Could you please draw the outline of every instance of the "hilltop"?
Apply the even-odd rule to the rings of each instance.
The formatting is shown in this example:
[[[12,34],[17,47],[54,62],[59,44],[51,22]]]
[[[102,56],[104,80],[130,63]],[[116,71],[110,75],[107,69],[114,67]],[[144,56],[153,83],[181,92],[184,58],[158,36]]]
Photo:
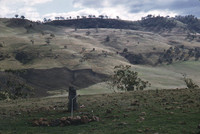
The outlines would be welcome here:
[[[136,69],[142,78],[149,81],[152,85],[151,89],[160,88],[180,88],[185,87],[182,78],[182,73],[186,73],[198,83],[200,78],[199,71],[200,43],[199,26],[200,28],[199,20],[192,16],[172,18],[147,16],[140,21],[127,21],[112,19],[104,19],[94,18],[70,20],[60,20],[44,23],[44,24],[23,19],[0,19],[0,68],[2,72],[11,70],[15,70],[22,81],[35,88],[37,97],[39,95],[43,96],[50,92],[66,90],[70,84],[86,92],[94,93],[111,92],[106,86],[105,81],[109,75],[113,73],[114,66],[121,64],[132,65],[132,69]],[[1,80],[5,78],[6,74],[1,76]]]

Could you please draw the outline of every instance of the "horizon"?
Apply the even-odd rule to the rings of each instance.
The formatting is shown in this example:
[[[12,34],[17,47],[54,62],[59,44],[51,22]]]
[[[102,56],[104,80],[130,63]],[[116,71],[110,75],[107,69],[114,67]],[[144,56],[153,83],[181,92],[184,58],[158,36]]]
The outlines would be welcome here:
[[[199,13],[200,11],[200,4],[199,0],[191,0],[193,1],[185,0],[184,1],[178,0],[170,0],[166,2],[159,0],[148,1],[146,0],[137,0],[133,1],[129,0],[122,2],[118,0],[108,0],[110,1],[105,0],[101,1],[87,0],[12,0],[0,0],[0,10],[1,8],[0,18],[14,18],[16,13],[20,16],[23,15],[29,20],[35,21],[40,20],[41,22],[45,18],[54,20],[56,16],[57,17],[61,16],[65,18],[72,16],[72,18],[76,18],[76,16],[83,16],[94,15],[97,17],[100,15],[106,15],[110,18],[116,18],[117,15],[123,20],[133,20],[131,21],[139,20],[143,17],[147,16],[149,14],[157,16],[167,16],[174,17],[178,15],[184,16],[187,15],[193,15],[198,18],[200,17]]]
[[[90,17],[85,15],[82,16],[78,15],[79,18],[76,17],[78,16],[72,16],[66,17],[66,18],[62,16],[58,16],[52,19],[48,18],[44,18],[40,20],[32,20],[25,17],[27,16],[21,15],[16,14],[12,17],[0,17],[0,19],[23,19],[34,22],[42,22],[42,23],[54,21],[57,20],[55,21],[71,20],[85,19],[112,19],[126,21],[142,21],[143,18],[148,18],[149,15],[151,15],[150,19],[151,18],[161,17],[168,18],[175,18],[181,16],[181,17],[190,16],[190,15],[196,17],[194,18],[200,19],[200,18],[194,15],[190,14],[186,15],[182,15],[170,16],[169,15],[163,16],[159,15],[155,16],[156,15],[149,14],[145,16],[142,16],[140,19],[136,20],[127,20],[119,18],[116,18],[120,16],[116,16],[115,18],[112,18],[106,15],[103,15],[103,17],[103,18],[99,17],[102,16],[102,15],[94,16]],[[18,17],[14,16],[17,15],[18,15]],[[24,18],[21,17],[23,16]],[[70,17],[72,18],[69,18]],[[45,19],[47,20],[44,20]]]

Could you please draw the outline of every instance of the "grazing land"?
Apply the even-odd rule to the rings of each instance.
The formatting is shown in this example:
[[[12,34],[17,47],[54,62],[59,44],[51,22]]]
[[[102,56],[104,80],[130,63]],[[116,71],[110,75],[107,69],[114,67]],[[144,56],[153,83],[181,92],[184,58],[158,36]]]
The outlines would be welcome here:
[[[0,133],[5,134],[13,133],[20,134],[35,134],[33,133],[42,134],[53,134],[58,133],[62,134],[66,133],[71,134],[75,133],[86,134],[92,133],[99,134],[103,133],[107,134],[118,133],[116,134],[129,133],[158,134],[176,134],[180,133],[187,134],[198,134],[200,130],[198,127],[200,119],[200,97],[199,99],[200,89],[175,89],[173,90],[160,90],[140,91],[121,93],[90,95],[82,95],[78,97],[79,106],[84,106],[74,113],[74,116],[81,116],[85,115],[90,116],[94,115],[100,118],[100,122],[90,122],[88,124],[52,127],[48,126],[39,127],[31,125],[34,119],[46,118],[50,120],[70,116],[70,114],[67,110],[67,97],[52,97],[33,99],[9,101],[1,101],[0,110]]]
[[[24,19],[15,18],[12,19],[0,18],[0,128],[0,134],[10,134],[14,133],[19,134],[75,134],[88,134],[92,133],[99,134],[135,134],[139,133],[148,134],[200,134],[200,89],[187,89],[184,80],[184,75],[191,79],[195,84],[200,85],[200,20],[192,16],[180,17],[174,18],[149,16],[139,21],[134,22],[112,19],[102,19],[98,18],[82,19],[60,20],[44,23],[34,22]],[[126,92],[120,91],[116,93],[110,87],[107,82],[108,78],[114,73],[114,67],[119,65],[130,65],[132,71],[136,71],[141,79],[149,82],[152,85],[143,91],[136,91]],[[74,117],[82,120],[83,117],[93,118],[95,115],[95,122],[84,121],[78,124],[63,124],[60,122],[55,126],[50,123],[56,120],[70,119],[71,114],[67,111],[68,101],[68,90],[69,86],[73,86],[77,89],[78,97],[79,110],[74,112]],[[31,93],[31,98],[23,99],[8,94],[11,93],[22,96],[21,91],[26,94]],[[38,125],[38,120],[46,122]]]

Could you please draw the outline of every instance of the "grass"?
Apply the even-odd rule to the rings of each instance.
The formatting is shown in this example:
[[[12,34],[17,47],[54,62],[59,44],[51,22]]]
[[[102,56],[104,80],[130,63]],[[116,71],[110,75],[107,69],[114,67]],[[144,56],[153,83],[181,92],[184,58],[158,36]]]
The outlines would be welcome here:
[[[172,45],[169,45],[169,41],[174,41],[179,42],[187,47],[195,46],[199,46],[199,42],[189,42],[184,39],[186,34],[165,33],[167,36],[158,35],[156,33],[132,30],[107,29],[101,28],[97,34],[95,29],[79,29],[75,32],[73,28],[60,27],[56,27],[44,25],[39,25],[36,27],[36,31],[29,33],[22,27],[8,27],[9,19],[0,19],[0,30],[7,31],[6,34],[0,34],[0,42],[5,42],[4,47],[0,48],[0,52],[7,53],[12,57],[10,59],[6,59],[0,62],[0,70],[11,69],[26,69],[30,68],[39,69],[59,68],[66,67],[73,70],[82,69],[94,69],[92,70],[99,73],[112,74],[114,66],[121,64],[131,64],[126,59],[121,56],[116,54],[116,51],[122,52],[124,48],[128,48],[128,51],[136,53],[157,52],[163,52],[164,49],[168,49]],[[146,65],[133,65],[133,66],[142,78],[148,80],[152,85],[151,89],[159,89],[184,88],[181,73],[187,73],[198,85],[200,80],[199,69],[199,61],[188,61],[190,62],[177,63],[170,65],[165,65],[153,67]],[[23,50],[32,53],[39,53],[39,56],[32,60],[31,63],[24,65],[15,59],[15,50]],[[44,45],[46,40],[51,34],[46,34],[42,35],[41,30],[45,33],[52,33],[56,36],[51,41],[50,45]],[[79,62],[89,53],[90,58],[83,62]],[[106,51],[110,54],[106,57],[102,55],[102,50]],[[108,35],[110,37],[110,41],[105,44],[105,39]],[[82,48],[86,48],[86,54],[80,53]],[[87,30],[92,33],[88,36],[86,34]],[[107,88],[103,88],[103,92],[107,92]],[[29,41],[34,39],[34,45]],[[95,52],[89,52],[94,48],[95,48]],[[90,87],[84,90],[91,91]],[[102,93],[102,91],[97,90],[97,93]],[[98,85],[94,88],[99,90]],[[63,48],[67,45],[67,49]],[[156,47],[156,51],[152,49]],[[58,58],[54,58],[58,55]],[[154,57],[150,57],[154,60]]]
[[[163,134],[196,134],[200,131],[197,127],[200,122],[200,109],[199,111],[200,101],[199,99],[200,89],[180,89],[178,90],[159,90],[139,91],[122,93],[91,95],[83,95],[78,97],[78,101],[79,105],[84,105],[85,107],[76,112],[75,115],[80,115],[80,113],[93,114],[100,117],[100,122],[94,122],[87,124],[75,126],[59,127],[33,127],[30,122],[34,119],[39,119],[40,117],[44,117],[50,120],[63,117],[70,116],[70,113],[66,112],[67,104],[67,97],[42,98],[25,100],[5,101],[0,101],[0,133],[5,134],[13,133],[20,134],[54,134],[56,133],[63,134],[67,133],[72,134],[76,133],[85,134],[93,133],[98,134],[131,134],[135,133],[152,134],[156,133]],[[108,109],[112,113],[106,112]]]

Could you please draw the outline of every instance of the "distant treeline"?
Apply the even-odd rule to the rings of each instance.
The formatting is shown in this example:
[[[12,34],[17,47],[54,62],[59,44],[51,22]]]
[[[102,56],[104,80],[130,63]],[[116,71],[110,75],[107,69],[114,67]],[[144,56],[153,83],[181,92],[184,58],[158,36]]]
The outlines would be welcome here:
[[[169,29],[169,30],[175,27],[181,27],[190,30],[194,32],[200,32],[200,20],[196,17],[192,15],[182,16],[171,17],[167,16],[166,17],[160,16],[147,15],[147,16],[138,21],[127,21],[118,19],[100,18],[82,18],[76,19],[60,20],[56,20],[44,23],[46,24],[60,26],[72,27],[77,28],[110,28],[125,29],[142,30],[146,29],[147,31],[148,29],[150,30],[152,29],[157,31],[165,29]]]

